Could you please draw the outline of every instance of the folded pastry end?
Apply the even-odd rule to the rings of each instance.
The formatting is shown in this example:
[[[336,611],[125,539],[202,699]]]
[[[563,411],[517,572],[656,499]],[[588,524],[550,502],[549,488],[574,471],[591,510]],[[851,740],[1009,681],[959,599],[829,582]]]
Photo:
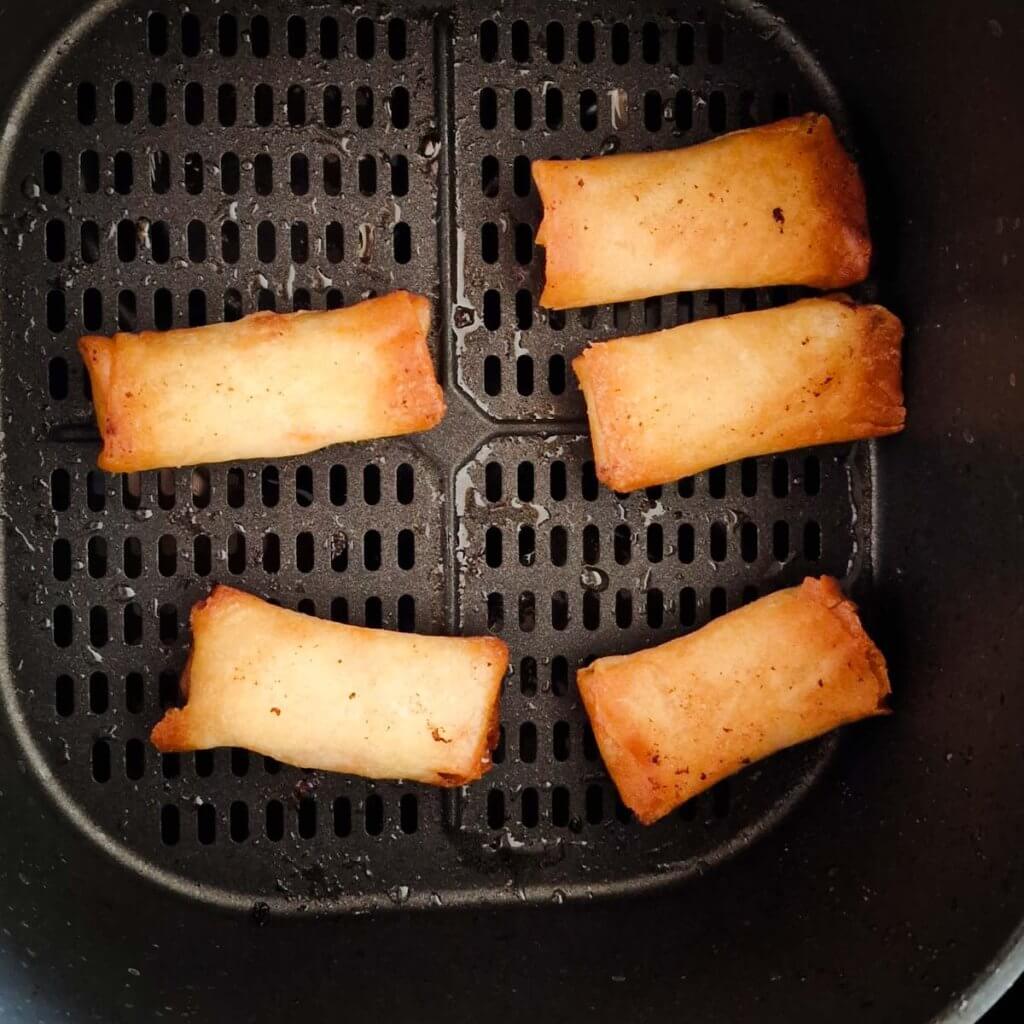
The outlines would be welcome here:
[[[819,578],[806,577],[800,586],[800,592],[803,597],[822,606],[840,623],[849,636],[856,651],[865,659],[871,670],[871,675],[876,687],[876,700],[873,707],[868,702],[864,712],[865,716],[890,714],[891,710],[886,703],[892,691],[886,662],[881,652],[865,631],[856,604],[844,595],[835,577],[823,576]]]
[[[182,752],[197,749],[196,745],[190,738],[186,709],[171,708],[166,710],[164,716],[153,728],[150,735],[150,741],[160,753]]]
[[[98,458],[99,468],[112,472],[118,471],[117,439],[119,435],[118,423],[108,423],[108,406],[107,397],[110,391],[115,347],[114,338],[90,335],[81,337],[78,341],[78,348],[89,377],[97,422],[104,445]]]

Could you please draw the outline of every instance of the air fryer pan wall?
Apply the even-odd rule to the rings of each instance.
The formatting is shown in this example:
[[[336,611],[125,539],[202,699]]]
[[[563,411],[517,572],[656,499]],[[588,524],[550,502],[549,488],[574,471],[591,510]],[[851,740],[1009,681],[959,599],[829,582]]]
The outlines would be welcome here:
[[[588,10],[602,41],[592,67],[577,67],[569,9],[432,12],[295,7],[307,22],[307,58],[288,57],[284,14],[266,4],[273,46],[260,75],[243,56],[181,58],[176,26],[162,59],[145,52],[146,9],[99,10],[97,23],[39,64],[39,56],[81,6],[50,4],[43,14],[4,14],[14,49],[2,74],[6,94],[27,104],[7,144],[4,363],[8,698],[23,715],[1,777],[7,1013],[17,1019],[238,1014],[258,1019],[380,1006],[450,1016],[531,1012],[648,1018],[665,1011],[697,1020],[926,1019],[961,1002],[1019,925],[1018,672],[1020,416],[1012,348],[1019,223],[1008,184],[1021,178],[1019,142],[1004,126],[1021,17],[1008,7],[980,15],[948,5],[940,25],[879,4],[832,16],[809,4],[779,5],[809,51],[760,9],[685,9],[695,28],[692,133],[674,140],[671,121],[650,131],[642,96],[665,85],[668,69],[645,61],[644,22],[662,24],[661,47],[672,45],[676,10]],[[626,149],[705,138],[713,108],[739,119],[749,91],[840,114],[841,95],[867,170],[878,249],[877,295],[907,318],[908,434],[874,452],[817,452],[820,488],[808,495],[804,475],[757,464],[752,496],[738,466],[659,496],[589,497],[577,395],[560,389],[558,361],[626,315],[599,310],[592,327],[525,318],[517,294],[541,280],[516,224],[536,224],[536,205],[515,193],[515,156],[598,151],[618,88],[628,93],[630,122],[612,133]],[[124,499],[117,480],[90,495],[85,475],[95,450],[72,350],[74,302],[64,331],[45,328],[50,292],[101,287],[109,330],[120,316],[156,317],[155,290],[167,287],[176,324],[198,317],[200,285],[213,320],[235,286],[245,311],[258,302],[259,220],[275,221],[279,255],[265,276],[280,308],[307,288],[311,305],[401,284],[430,292],[453,317],[434,338],[454,409],[442,435],[278,465],[277,506],[264,502],[264,467],[212,468],[209,506],[194,509],[191,474],[150,481]],[[170,534],[179,554],[211,534],[211,573],[327,615],[343,595],[352,619],[384,622],[415,627],[485,629],[499,592],[516,669],[505,698],[505,759],[484,785],[453,796],[332,779],[238,768],[223,752],[167,775],[149,751],[133,753],[160,701],[160,672],[179,665],[185,636],[171,642],[171,603],[179,623],[200,585],[181,563],[167,575]],[[894,666],[897,716],[788,756],[698,803],[656,835],[619,821],[568,686],[544,664],[540,646],[568,662],[687,629],[675,599],[692,587],[696,624],[755,584],[768,590],[817,567],[851,577]],[[315,26],[326,15],[338,22],[344,123],[333,134],[287,126],[300,101],[287,85],[320,80]],[[174,154],[171,191],[159,203],[148,193],[146,92],[160,60],[179,123],[157,132]],[[185,160],[206,147],[254,155],[235,215],[208,175],[199,194],[187,191]],[[409,47],[403,68],[358,63],[356,19],[368,14],[382,55],[390,17],[403,16]],[[75,92],[54,103],[47,91],[84,60],[96,69],[98,126],[79,124]],[[821,530],[819,559],[800,554],[771,575],[774,522],[800,537],[810,520]],[[110,175],[96,193],[81,194],[76,181],[87,127]],[[332,202],[346,219],[344,259],[327,271],[314,243],[334,216]],[[410,225],[409,261],[359,260],[366,244],[386,244],[396,222]],[[322,157],[351,130],[338,199],[320,193]],[[68,469],[73,513],[52,517],[36,483]],[[56,649],[44,624],[57,593],[72,610],[72,645]],[[696,297],[693,316],[781,299],[770,295]],[[390,130],[383,100],[397,83],[409,89],[409,128]],[[251,89],[272,83],[274,131],[252,127]],[[310,256],[288,283],[289,252],[294,219],[309,224]],[[501,27],[499,61],[481,62],[476,28],[489,16]],[[240,217],[240,256],[234,271],[219,260],[223,222]],[[120,578],[122,540],[139,536],[144,566],[134,582]],[[544,29],[550,19],[566,25],[565,61],[546,64]],[[167,213],[171,258],[151,266],[154,214]],[[123,607],[140,603],[142,649],[122,647]],[[216,48],[215,17],[242,9],[196,5],[204,47]],[[132,124],[119,126],[113,91],[120,80],[135,82]],[[584,573],[582,527],[598,526],[601,573]],[[311,195],[292,195],[293,149],[310,156]],[[79,260],[82,221],[103,224],[96,262]],[[107,538],[108,576],[89,577],[89,535]],[[71,583],[53,579],[53,540],[71,540]],[[397,150],[410,164],[407,196],[385,196]],[[548,562],[551,529],[564,524],[572,539],[564,568]],[[601,124],[588,145],[577,94],[591,88]],[[632,312],[633,325],[690,314],[687,302]],[[278,533],[282,569],[268,574],[254,541]],[[689,524],[700,552],[691,564],[665,553]],[[480,125],[477,89],[496,88],[498,128]],[[236,85],[238,125],[217,125],[223,83]],[[94,607],[105,607],[113,639],[90,655]],[[256,152],[273,156],[274,194],[257,195]],[[378,192],[360,199],[358,158],[373,154]],[[516,88],[531,89],[534,127],[516,130]],[[359,102],[357,85],[374,87],[374,127],[359,127]],[[547,501],[552,462],[567,465],[566,499]],[[616,64],[612,23],[630,24],[628,60]],[[514,61],[515,19],[526,20],[530,64]],[[563,128],[543,130],[553,89],[563,94]],[[232,803],[247,806],[251,836],[232,839]],[[971,1020],[1003,982],[999,976],[959,1012]],[[179,842],[163,843],[164,806],[178,808]],[[347,504],[332,502],[333,465],[346,465]],[[335,798],[349,799],[349,835],[334,835]],[[743,523],[758,527],[758,563],[744,559]],[[276,799],[284,825],[280,839],[259,834]],[[112,754],[108,781],[93,778],[98,740]],[[57,678],[70,675],[74,713],[60,714]],[[522,658],[538,657],[536,695],[522,679]],[[549,616],[565,591],[570,626],[560,631]],[[203,125],[188,125],[197,101],[189,83],[203,83]],[[408,907],[436,901],[471,906],[416,915]],[[489,498],[488,464],[501,465],[504,490]],[[484,254],[487,222],[497,225],[498,260]],[[381,469],[380,503],[360,501],[375,485],[365,466]],[[53,151],[63,151],[61,188],[51,195]],[[487,155],[498,156],[498,195],[482,169]],[[951,54],[970,91],[948,89]],[[123,195],[125,169],[118,152],[132,152],[133,186]],[[401,909],[342,921],[338,910]],[[661,561],[646,527],[663,524]],[[500,290],[502,325],[495,324],[490,289]],[[652,896],[620,894],[678,880]],[[503,530],[502,566],[494,554],[493,528]]]

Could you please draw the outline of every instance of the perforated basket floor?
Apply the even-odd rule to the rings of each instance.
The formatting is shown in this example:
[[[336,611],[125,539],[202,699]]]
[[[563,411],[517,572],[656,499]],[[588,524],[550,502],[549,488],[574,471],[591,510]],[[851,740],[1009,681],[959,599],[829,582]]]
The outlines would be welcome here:
[[[647,830],[630,821],[604,772],[575,689],[575,669],[588,658],[666,640],[767,591],[824,571],[861,583],[870,569],[870,448],[845,446],[745,462],[651,491],[619,496],[597,486],[569,361],[587,341],[787,301],[786,291],[696,293],[559,315],[538,309],[543,255],[531,243],[541,212],[528,175],[530,158],[673,147],[805,109],[842,116],[814,62],[757,9],[678,3],[650,17],[637,5],[516,4],[496,12],[317,4],[98,4],[41,63],[5,136],[2,170],[5,587],[7,664],[3,690],[30,764],[68,815],[128,866],[193,895],[224,904],[359,911],[379,906],[579,897],[649,887],[702,869],[770,827],[821,773],[835,740],[805,745],[752,768]],[[428,632],[498,633],[512,648],[495,769],[485,780],[458,793],[299,771],[238,750],[158,757],[145,736],[175,694],[188,643],[187,610],[218,580],[333,620]],[[452,409],[441,429],[423,437],[329,449],[306,458],[114,477],[98,473],[91,403],[74,342],[81,333],[206,323],[258,310],[335,307],[399,286],[430,295],[436,310],[433,346]]]

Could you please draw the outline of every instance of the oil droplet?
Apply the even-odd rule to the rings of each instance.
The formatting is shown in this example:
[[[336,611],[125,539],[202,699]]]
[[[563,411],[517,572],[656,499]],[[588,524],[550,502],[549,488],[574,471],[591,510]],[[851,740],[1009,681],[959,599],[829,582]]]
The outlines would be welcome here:
[[[397,885],[388,890],[388,897],[395,904],[400,905],[404,903],[408,900],[410,893],[409,885]]]
[[[620,140],[617,136],[613,135],[605,138],[601,143],[599,151],[601,155],[608,155],[616,153],[620,146]]]
[[[347,550],[348,544],[347,534],[339,531],[332,534],[330,538],[330,552],[332,560],[342,557]]]
[[[585,566],[580,576],[580,583],[586,589],[591,591],[602,592],[608,588],[610,582],[607,573],[600,569],[594,566]]]
[[[360,261],[364,263],[370,262],[372,255],[374,232],[373,225],[366,223],[361,223],[358,227],[358,231],[357,254]]]
[[[612,88],[608,93],[610,104],[610,119],[613,130],[617,132],[628,125],[629,116],[628,111],[628,92],[620,88]]]
[[[455,328],[460,330],[468,328],[474,323],[476,314],[474,308],[463,306],[455,306],[453,313],[453,323]]]
[[[430,131],[420,138],[417,150],[418,155],[429,162],[435,160],[439,156],[441,147],[440,139],[435,131]]]

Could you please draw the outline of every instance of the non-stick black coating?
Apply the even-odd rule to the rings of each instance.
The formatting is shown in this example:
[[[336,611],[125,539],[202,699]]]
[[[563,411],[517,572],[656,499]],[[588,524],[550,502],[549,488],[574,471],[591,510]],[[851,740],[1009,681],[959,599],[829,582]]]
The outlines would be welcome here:
[[[976,1019],[1021,967],[1012,948],[1024,911],[1019,865],[1024,826],[1020,787],[1022,704],[1022,457],[1024,426],[1018,387],[1022,269],[1019,188],[1024,172],[1018,105],[1024,14],[1014,3],[824,6],[807,1],[775,5],[830,71],[861,143],[872,201],[881,293],[905,319],[909,428],[879,450],[875,620],[897,683],[896,716],[864,736],[854,764],[843,758],[779,828],[736,857],[666,893],[596,904],[339,919],[254,920],[191,903],[152,887],[101,854],[53,812],[11,744],[0,768],[0,885],[3,1006],[12,1020],[220,1019],[287,1020],[376,1012],[431,1019],[569,1018],[708,1021],[911,1021]],[[49,3],[44,12],[8,8],[0,18],[9,53],[0,80],[13,87],[74,3]]]

